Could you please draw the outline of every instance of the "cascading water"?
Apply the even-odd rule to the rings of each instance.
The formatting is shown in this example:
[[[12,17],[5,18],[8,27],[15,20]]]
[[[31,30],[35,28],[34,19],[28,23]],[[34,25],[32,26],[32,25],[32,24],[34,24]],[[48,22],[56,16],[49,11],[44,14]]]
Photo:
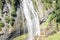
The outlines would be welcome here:
[[[23,0],[23,8],[25,17],[27,22],[27,26],[29,35],[29,39],[27,40],[33,40],[33,36],[36,35],[40,35],[40,31],[39,22],[38,16],[35,10],[34,9],[33,4],[31,0]],[[31,18],[31,14],[32,16],[34,18]]]

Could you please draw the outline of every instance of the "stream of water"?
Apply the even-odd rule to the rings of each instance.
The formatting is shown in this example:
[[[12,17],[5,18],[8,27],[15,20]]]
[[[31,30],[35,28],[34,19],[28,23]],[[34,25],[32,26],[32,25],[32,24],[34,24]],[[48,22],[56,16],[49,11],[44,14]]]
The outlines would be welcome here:
[[[38,16],[35,10],[34,9],[33,4],[31,0],[23,0],[23,7],[24,13],[27,23],[28,32],[29,36],[28,40],[33,40],[34,39],[33,36],[36,35],[40,35],[40,29]],[[31,17],[32,15],[32,19]]]

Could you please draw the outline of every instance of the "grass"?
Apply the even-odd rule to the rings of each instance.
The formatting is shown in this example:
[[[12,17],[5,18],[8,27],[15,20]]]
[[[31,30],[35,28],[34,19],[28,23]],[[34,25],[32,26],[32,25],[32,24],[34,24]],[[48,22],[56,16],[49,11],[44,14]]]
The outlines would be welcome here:
[[[60,40],[60,32],[55,33],[57,34],[52,35],[45,39],[43,40]],[[25,40],[25,38],[29,37],[27,36],[29,35],[25,34],[23,35],[22,35],[13,39],[14,40]]]
[[[14,40],[25,40],[28,36],[28,34],[23,34],[25,35],[22,35],[13,39]]]
[[[53,35],[48,37],[47,40],[60,40],[60,32],[57,32],[57,33]]]

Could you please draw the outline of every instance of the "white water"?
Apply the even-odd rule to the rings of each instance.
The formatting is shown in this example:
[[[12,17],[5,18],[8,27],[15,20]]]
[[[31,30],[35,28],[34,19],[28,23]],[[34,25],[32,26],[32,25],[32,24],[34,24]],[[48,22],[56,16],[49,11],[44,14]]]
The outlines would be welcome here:
[[[38,16],[35,10],[34,9],[33,4],[31,0],[23,0],[23,8],[25,17],[27,22],[27,26],[29,35],[29,39],[27,40],[33,40],[33,36],[36,35],[40,35],[40,31],[39,22]],[[33,18],[31,20],[31,16],[32,14]]]

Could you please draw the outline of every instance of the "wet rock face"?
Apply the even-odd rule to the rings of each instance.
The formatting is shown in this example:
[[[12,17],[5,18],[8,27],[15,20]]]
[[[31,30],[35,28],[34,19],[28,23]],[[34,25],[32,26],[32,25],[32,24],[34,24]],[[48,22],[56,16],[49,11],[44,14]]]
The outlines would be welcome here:
[[[0,31],[0,40],[6,40],[8,38],[11,32],[13,31],[14,28],[13,27],[15,21],[14,21],[15,19],[14,18],[15,18],[15,16],[11,16],[11,10],[13,10],[11,9],[12,7],[11,6],[12,5],[10,0],[0,0],[1,1],[2,5],[0,4],[1,6],[3,6],[3,7],[0,7],[1,10],[0,11],[2,12],[0,13],[1,15],[0,15],[0,20],[2,23],[0,23],[0,28],[3,29]],[[4,24],[4,27],[1,26],[2,25]],[[13,15],[15,15],[13,14]],[[2,23],[4,23],[2,24]],[[13,24],[12,23],[13,23]],[[11,24],[12,24],[12,25]]]
[[[23,30],[23,25],[25,25],[25,23],[23,24],[24,19],[23,19],[23,14],[22,14],[23,13],[22,10],[20,10],[20,6],[21,5],[20,3],[22,0],[0,0],[2,4],[3,7],[0,8],[1,10],[0,9],[1,13],[0,13],[1,15],[0,15],[0,21],[4,23],[4,27],[1,28],[1,32],[0,32],[0,40],[6,40],[6,39],[8,40],[8,39],[10,36],[12,37],[11,35],[13,34],[13,32],[14,32],[14,34],[16,34],[16,35],[19,34],[18,37],[20,34],[23,34],[23,32],[24,30]],[[20,32],[18,33],[18,29],[20,31],[20,30],[23,30],[21,33]],[[17,13],[17,11],[20,11]],[[14,32],[15,30],[16,32]],[[18,10],[19,7],[19,10]],[[14,38],[14,35],[13,38]],[[1,8],[2,8],[2,9]],[[18,16],[17,15],[18,15]],[[11,34],[12,33],[12,34]]]
[[[46,21],[48,17],[48,15],[52,12],[54,8],[53,9],[54,5],[53,7],[54,3],[52,1],[51,5],[53,5],[49,8],[50,7],[45,7],[45,5],[44,0],[32,0],[33,2],[34,7],[37,13],[38,13],[39,21],[40,19],[40,24]],[[46,1],[46,3],[47,3],[47,2]]]

